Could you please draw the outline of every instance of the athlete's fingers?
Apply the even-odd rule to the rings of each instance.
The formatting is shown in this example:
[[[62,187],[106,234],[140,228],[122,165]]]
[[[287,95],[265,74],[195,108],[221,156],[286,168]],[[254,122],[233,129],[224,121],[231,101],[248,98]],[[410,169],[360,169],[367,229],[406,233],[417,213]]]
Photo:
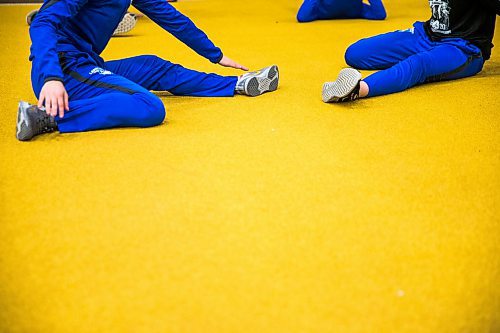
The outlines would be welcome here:
[[[248,68],[225,56],[224,56],[219,63],[220,65],[225,67],[229,67],[242,70],[244,71],[248,71]]]
[[[59,98],[58,99],[58,105],[59,113],[59,117],[62,118],[64,117],[64,112],[65,108],[64,101],[64,96],[63,96]]]
[[[46,110],[47,108],[48,110],[48,114],[52,116],[52,101],[51,96],[47,96],[45,103]]]
[[[52,115],[53,117],[57,116],[58,112],[58,99],[56,95],[52,97]]]
[[[46,95],[44,104],[46,112],[49,115],[51,115],[51,105],[50,98],[51,97],[47,96]]]
[[[231,67],[235,68],[236,69],[240,69],[246,71],[248,71],[248,68],[234,61],[231,63]]]
[[[57,100],[55,96],[51,96],[50,103],[51,113],[50,111],[51,116],[55,117],[57,114]]]
[[[50,96],[47,96],[45,102],[45,107],[48,115],[52,115],[52,108]]]
[[[38,102],[38,106],[37,104],[38,108],[44,107],[43,106],[43,104],[45,100],[45,95],[43,91],[40,94]]]
[[[248,71],[249,69],[245,66],[238,64],[238,68],[244,71]]]
[[[64,92],[64,96],[65,110],[68,111],[69,111],[69,97],[66,91]]]

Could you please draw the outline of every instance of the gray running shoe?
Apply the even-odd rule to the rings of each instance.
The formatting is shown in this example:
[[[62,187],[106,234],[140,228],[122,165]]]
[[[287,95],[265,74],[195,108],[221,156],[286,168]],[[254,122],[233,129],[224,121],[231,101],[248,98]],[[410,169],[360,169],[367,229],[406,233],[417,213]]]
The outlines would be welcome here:
[[[332,82],[326,82],[323,86],[322,94],[322,98],[325,103],[329,103],[331,102],[338,103],[342,102],[353,101],[359,98],[360,84],[362,76],[360,72],[352,68],[346,68],[341,70],[338,76],[336,81]]]
[[[127,12],[122,19],[117,27],[113,33],[113,36],[124,34],[132,30],[135,26],[137,21],[137,17],[135,14],[129,13]]]
[[[27,141],[31,139],[35,136],[44,133],[49,133],[57,130],[57,125],[53,117],[47,115],[45,111],[39,108],[35,105],[30,105],[28,102],[19,101],[16,136],[19,141]]]
[[[279,71],[277,65],[273,65],[262,69],[258,71],[246,73],[239,77],[237,84],[235,89],[236,93],[251,96],[257,96],[267,92],[275,91],[277,89],[279,80]]]

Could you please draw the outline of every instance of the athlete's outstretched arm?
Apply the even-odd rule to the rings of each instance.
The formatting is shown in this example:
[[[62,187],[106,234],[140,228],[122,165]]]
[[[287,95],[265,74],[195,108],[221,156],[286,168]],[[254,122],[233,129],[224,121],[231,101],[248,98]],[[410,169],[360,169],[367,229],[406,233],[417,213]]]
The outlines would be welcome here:
[[[59,114],[60,118],[64,116],[64,111],[69,109],[67,93],[62,82],[64,77],[60,64],[56,48],[57,44],[57,30],[61,28],[65,21],[69,18],[73,17],[88,0],[61,0],[57,1],[46,1],[39,11],[30,27],[30,35],[32,42],[30,59],[33,63],[33,71],[41,73],[44,83],[40,93],[38,105],[40,107],[45,104],[47,113],[53,116]]]
[[[208,59],[214,63],[218,63],[224,66],[246,70],[247,68],[224,56],[221,50],[213,44],[204,32],[197,28],[193,22],[187,17],[178,11],[165,0],[134,0],[132,4],[140,11],[150,18],[156,23],[169,32],[200,55]]]
[[[373,20],[384,20],[386,17],[386,12],[383,4],[381,0],[369,0],[370,5],[366,4],[363,4],[362,15],[363,18]]]

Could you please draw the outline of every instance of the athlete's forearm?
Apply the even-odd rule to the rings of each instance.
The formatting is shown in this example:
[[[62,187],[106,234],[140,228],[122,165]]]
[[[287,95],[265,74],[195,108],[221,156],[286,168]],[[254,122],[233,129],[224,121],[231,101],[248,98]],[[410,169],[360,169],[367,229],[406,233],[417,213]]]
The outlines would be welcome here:
[[[137,0],[132,3],[138,10],[142,12],[163,28],[169,32],[196,52],[214,63],[218,63],[222,58],[222,53],[220,49],[213,44],[204,32],[197,28],[191,20],[179,12],[171,5],[167,2],[163,0]]]

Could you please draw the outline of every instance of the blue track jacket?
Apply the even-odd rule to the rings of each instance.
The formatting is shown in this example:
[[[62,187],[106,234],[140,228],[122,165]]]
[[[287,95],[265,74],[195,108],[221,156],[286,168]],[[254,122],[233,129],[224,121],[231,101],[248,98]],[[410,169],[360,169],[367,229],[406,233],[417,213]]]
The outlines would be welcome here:
[[[118,24],[127,11],[130,5],[132,5],[196,52],[214,63],[218,63],[222,58],[222,51],[212,43],[204,32],[197,28],[191,20],[179,12],[165,0],[46,0],[30,26],[30,35],[32,42],[30,56],[34,72],[41,76],[43,82],[50,80],[57,80],[62,81],[64,76],[59,61],[58,52],[85,53],[102,66],[104,62],[100,55],[105,48]]]

